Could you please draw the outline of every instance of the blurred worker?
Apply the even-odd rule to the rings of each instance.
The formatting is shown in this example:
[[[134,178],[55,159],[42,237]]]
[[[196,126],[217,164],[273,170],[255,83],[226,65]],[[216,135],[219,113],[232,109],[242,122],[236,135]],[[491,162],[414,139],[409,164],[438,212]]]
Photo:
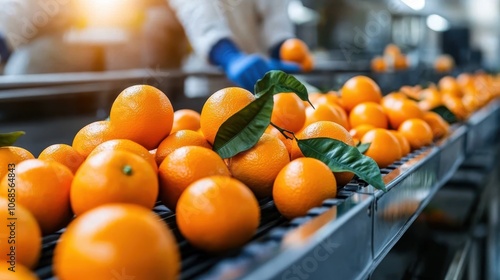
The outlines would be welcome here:
[[[183,29],[176,19],[166,0],[110,0],[104,1],[92,0],[0,0],[0,54],[2,63],[6,63],[5,74],[25,74],[113,70],[150,67],[151,68],[181,68],[182,58],[187,52],[187,40],[183,39]],[[186,41],[185,47],[180,43]]]
[[[64,34],[72,21],[73,1],[63,0],[0,0],[0,34],[4,39],[11,54],[5,67],[5,74],[27,74],[52,72],[79,71],[92,69],[94,50],[83,46],[69,45],[64,42]]]
[[[170,0],[170,4],[183,26],[196,55],[189,58],[184,68],[192,71],[206,69],[210,64],[221,67],[230,81],[249,90],[253,90],[255,82],[264,76],[269,70],[276,69],[288,72],[297,72],[301,69],[298,64],[282,62],[279,57],[280,46],[286,39],[294,37],[293,25],[287,15],[288,0],[216,0],[212,1],[200,0]],[[207,91],[213,92],[221,87],[221,85],[210,85],[207,80],[196,79],[191,78],[192,82],[186,84],[187,95],[197,95]]]

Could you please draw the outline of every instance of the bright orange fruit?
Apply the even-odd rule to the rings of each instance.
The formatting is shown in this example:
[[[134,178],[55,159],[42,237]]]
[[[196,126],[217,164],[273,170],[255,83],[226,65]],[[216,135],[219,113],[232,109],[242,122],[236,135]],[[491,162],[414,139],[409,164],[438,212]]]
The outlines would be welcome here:
[[[53,266],[56,278],[62,280],[119,279],[125,277],[137,279],[160,280],[169,280],[178,279],[180,271],[180,255],[175,238],[165,222],[161,221],[153,212],[140,206],[129,204],[107,204],[93,209],[78,217],[70,224],[60,238],[54,251]]]
[[[176,149],[166,156],[159,168],[160,194],[161,201],[171,210],[175,210],[178,199],[186,188],[195,181],[202,178],[215,175],[230,176],[230,173],[223,159],[216,153],[210,149],[198,146],[187,146]]]
[[[85,159],[86,158],[76,151],[73,147],[66,144],[55,144],[46,148],[42,151],[38,157],[38,159],[45,160],[52,160],[60,163],[64,165],[70,169],[74,174],[78,169]]]
[[[179,109],[181,110],[176,110],[174,113],[174,117],[172,129],[170,133],[172,134],[173,133],[180,130],[190,130],[197,131],[200,127],[200,113],[190,109]]]
[[[349,121],[351,127],[356,127],[360,125],[371,125],[378,128],[382,128],[386,129],[388,126],[388,119],[386,115],[382,106],[377,103],[371,102],[364,102],[357,105],[353,108],[349,114]]]
[[[9,203],[13,203],[7,199],[9,198],[0,197],[0,218],[4,223],[3,228],[0,232],[0,257],[1,263],[9,263],[12,256],[15,260],[17,270],[18,263],[27,267],[32,268],[37,264],[40,256],[42,245],[42,240],[41,231],[35,218],[27,209],[20,204],[14,202],[9,208]],[[15,251],[13,254],[10,246],[14,246]],[[8,218],[13,218],[16,220],[11,220]],[[0,278],[1,279],[8,279],[6,278]]]
[[[227,162],[229,170],[233,177],[239,180],[252,190],[258,198],[269,197],[272,195],[272,188],[274,180],[280,171],[290,160],[288,151],[283,143],[276,136],[268,134],[263,134],[255,146],[246,151],[242,152],[231,158]]]
[[[433,139],[433,135],[431,127],[422,119],[408,119],[401,124],[398,130],[408,141],[412,150],[418,149],[427,145],[431,144]]]
[[[273,198],[276,206],[280,213],[288,219],[303,216],[313,207],[320,206],[325,199],[336,197],[337,187],[337,183],[331,171],[327,165],[317,159],[304,157],[293,160],[289,163],[279,172],[274,183],[273,190]]]
[[[77,216],[92,209],[105,204],[114,203],[127,203],[136,204],[151,210],[154,206],[158,195],[158,181],[157,174],[148,162],[140,156],[131,152],[124,150],[105,150],[87,158],[75,175],[71,188],[70,196],[72,209]]]
[[[51,234],[65,226],[70,221],[73,216],[71,211],[69,195],[73,176],[72,172],[64,165],[54,161],[45,161],[37,159],[29,159],[18,164],[15,169],[15,179],[16,201],[30,211],[36,219],[39,225],[43,235]],[[0,190],[0,196],[4,197],[8,197],[8,187],[2,187]],[[0,183],[1,186],[8,186],[8,176],[4,176]]]
[[[103,151],[109,151],[118,150],[131,152],[141,157],[149,163],[156,173],[158,169],[158,167],[155,160],[155,156],[150,153],[146,148],[139,144],[131,140],[125,139],[116,139],[112,140],[109,140],[98,145],[89,155],[89,157],[94,155]]]
[[[225,176],[210,176],[196,181],[189,185],[179,198],[176,209],[176,218],[177,224],[183,236],[193,245],[203,250],[211,252],[219,252],[237,248],[243,245],[252,238],[258,228],[260,219],[260,211],[258,202],[252,192],[242,183],[236,179]]]
[[[306,120],[305,106],[301,99],[294,93],[282,93],[274,95],[274,105],[271,118],[272,123],[279,127],[293,132],[297,132],[303,127]]]
[[[374,160],[381,169],[388,166],[402,157],[402,151],[398,139],[391,133],[387,129],[377,128],[367,132],[362,138],[361,141],[363,143],[370,143],[368,150],[364,154]]]
[[[4,146],[0,148],[0,181],[4,175],[8,173],[8,167],[10,163],[16,165],[21,162],[28,159],[34,159],[33,154],[27,150],[23,148],[14,146]]]
[[[110,122],[114,133],[115,139],[129,139],[143,146],[148,150],[156,148],[162,140],[170,134],[173,124],[174,114],[172,105],[168,97],[160,90],[152,86],[146,85],[134,85],[123,90],[113,102],[110,113]]]
[[[252,93],[242,88],[236,87],[228,87],[220,90],[211,95],[205,102],[201,112],[200,123],[200,128],[204,136],[209,143],[213,144],[218,130],[224,122],[237,112],[253,101],[255,97]]]
[[[380,89],[378,85],[371,78],[364,76],[356,76],[351,78],[345,82],[341,89],[341,95],[344,106],[347,112],[351,111],[356,105],[365,102],[372,102],[379,103],[382,98],[382,94]]]

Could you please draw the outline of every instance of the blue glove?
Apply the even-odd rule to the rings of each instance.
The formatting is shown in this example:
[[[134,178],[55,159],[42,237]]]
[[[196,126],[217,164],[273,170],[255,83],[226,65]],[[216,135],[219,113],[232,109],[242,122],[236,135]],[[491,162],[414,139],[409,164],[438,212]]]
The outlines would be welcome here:
[[[4,37],[0,33],[0,63],[5,63],[8,59],[11,53],[6,41]]]
[[[278,59],[271,59],[269,62],[270,68],[272,69],[279,70],[290,73],[296,73],[301,72],[301,68],[299,64],[291,62],[285,62]]]
[[[247,55],[240,51],[233,42],[228,39],[223,39],[214,45],[210,52],[209,57],[210,61],[214,64],[222,67],[228,78],[230,80],[236,84],[250,91],[252,91],[257,80],[262,78],[271,68],[266,60],[262,56],[255,54]]]

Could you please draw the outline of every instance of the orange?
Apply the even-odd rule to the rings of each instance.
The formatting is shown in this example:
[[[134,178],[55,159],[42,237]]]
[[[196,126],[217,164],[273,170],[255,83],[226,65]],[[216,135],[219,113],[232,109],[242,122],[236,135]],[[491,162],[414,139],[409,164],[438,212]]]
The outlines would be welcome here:
[[[480,108],[482,104],[480,103],[482,103],[477,93],[470,89],[464,89],[464,94],[462,98],[462,102],[466,111],[469,112],[473,112]]]
[[[86,158],[96,146],[106,141],[113,139],[113,133],[111,130],[109,121],[96,121],[85,126],[77,132],[74,138],[72,143],[72,147],[79,153]]]
[[[210,149],[212,148],[205,138],[199,133],[191,130],[180,130],[171,134],[166,138],[162,141],[158,147],[156,154],[156,162],[159,166],[166,156],[176,149],[181,147],[188,146],[199,146],[204,147]]]
[[[134,85],[123,90],[114,101],[110,111],[110,121],[116,138],[131,140],[143,146],[148,150],[156,148],[163,139],[170,134],[172,128],[174,115],[172,105],[168,97],[160,90],[152,86],[146,85]]]
[[[177,149],[166,156],[159,168],[160,192],[160,199],[169,209],[174,210],[178,200],[183,191],[192,183],[197,180],[206,177],[215,175],[230,176],[230,173],[222,158],[216,153],[210,149],[198,146],[186,146]]]
[[[85,161],[75,175],[71,188],[70,196],[72,209],[77,216],[85,212],[104,204],[113,203],[129,203],[139,205],[151,210],[154,207],[158,193],[158,181],[156,172],[147,161],[138,155],[125,150],[105,150],[90,157]]]
[[[382,100],[382,95],[381,91],[379,87],[373,80],[368,77],[364,76],[356,76],[351,78],[342,86],[341,91],[342,100],[346,111],[350,111],[357,105],[364,102],[373,102],[378,103]]]
[[[285,146],[288,152],[289,156],[290,156],[292,149],[293,138],[292,135],[288,135],[288,132],[287,135],[292,138],[289,138],[285,137],[279,130],[274,127],[270,125],[266,130],[265,133],[267,133],[275,136],[279,138],[278,139],[282,141],[282,142]]]
[[[405,55],[401,54],[394,57],[394,69],[399,70],[405,70],[409,68],[410,64],[408,59]]]
[[[342,125],[344,122],[343,116],[341,114],[338,109],[327,103],[321,103],[314,106],[314,108],[310,106],[306,108],[305,115],[306,113],[306,120],[303,127],[307,126],[318,121],[331,121]]]
[[[15,265],[15,272],[10,271],[11,266],[7,263],[1,262],[0,265],[0,279],[11,280],[39,280],[39,278],[32,272],[29,269],[22,265],[18,264]]]
[[[392,104],[399,101],[407,100],[408,98],[406,94],[399,92],[393,92],[384,96],[380,102],[381,105],[385,108],[389,108],[393,106]]]
[[[421,95],[422,99],[419,103],[419,107],[424,111],[428,111],[432,109],[441,105],[442,104],[441,97],[441,96],[438,90],[434,87],[430,87],[426,89],[425,89],[420,92],[420,97]]]
[[[220,90],[211,95],[205,102],[202,109],[200,119],[200,128],[202,133],[209,143],[213,144],[217,133],[220,127],[226,120],[256,99],[252,93],[242,88],[236,87],[229,87]]]
[[[301,68],[303,72],[310,72],[313,70],[315,62],[314,63],[314,58],[311,54],[307,54],[303,60],[300,63]]]
[[[437,57],[434,63],[434,70],[435,68],[436,72],[441,73],[451,72],[453,70],[455,63],[454,64],[454,59],[449,55],[441,55]]]
[[[9,263],[12,259],[16,264],[16,269],[18,264],[32,268],[36,265],[40,256],[42,245],[41,231],[35,218],[27,209],[20,204],[15,202],[15,197],[10,201],[6,198],[0,197],[0,218],[3,224],[0,233],[0,259],[2,263]],[[15,252],[11,251],[11,246],[15,248]],[[15,219],[10,221],[9,217]]]
[[[456,80],[459,85],[459,86],[464,87],[471,86],[469,85],[474,85],[474,77],[470,74],[466,73],[462,73],[457,76]]]
[[[418,149],[427,145],[431,144],[433,139],[433,135],[431,127],[422,119],[408,119],[401,124],[398,130],[408,141],[412,150]]]
[[[396,57],[396,56],[401,54],[401,50],[400,49],[397,45],[393,44],[389,44],[385,47],[384,52],[384,56],[392,57]]]
[[[258,228],[260,220],[260,211],[258,202],[252,192],[242,183],[236,179],[224,176],[211,176],[193,182],[182,194],[179,199],[176,209],[176,221],[180,231],[185,238],[194,246],[203,250],[211,252],[219,252],[237,248],[243,245],[252,238]]]
[[[60,238],[54,251],[53,266],[56,278],[62,280],[84,280],[91,279],[98,280],[121,279],[142,279],[155,280],[178,279],[180,268],[180,255],[175,238],[165,222],[161,221],[153,212],[142,207],[130,204],[108,204],[93,209],[78,217],[70,224]]]
[[[81,154],[76,151],[73,147],[66,144],[55,144],[46,148],[42,151],[38,157],[38,159],[45,160],[52,160],[60,163],[64,165],[70,169],[74,174],[78,169],[85,159]]]
[[[190,109],[181,109],[174,112],[174,116],[172,129],[170,133],[172,134],[173,133],[180,130],[190,130],[197,131],[200,127],[200,113]]]
[[[397,129],[401,124],[403,122],[408,119],[415,118],[422,118],[423,113],[419,106],[417,102],[408,99],[406,100],[398,101],[391,103],[390,107],[383,107],[388,117],[390,125],[393,129]]]
[[[353,128],[349,131],[350,135],[355,139],[361,140],[364,135],[367,132],[375,128],[377,128],[370,124],[362,124]]]
[[[450,94],[446,94],[444,95],[443,96],[443,104],[460,120],[465,120],[469,115],[469,113],[463,102],[461,98],[454,96]]]
[[[285,145],[276,136],[268,134],[263,134],[257,143],[250,149],[240,153],[228,160],[228,168],[233,177],[239,180],[252,190],[258,198],[268,197],[272,195],[272,188],[274,180],[279,172],[290,160],[288,152]]]
[[[73,215],[71,211],[69,195],[73,174],[66,166],[54,161],[45,161],[37,159],[32,159],[21,162],[17,165],[15,171],[15,180],[16,202],[23,206],[34,215],[39,225],[43,235],[51,234],[64,227],[71,219]],[[8,197],[8,187],[2,187],[0,190],[0,196],[4,197]],[[1,186],[8,186],[8,176],[4,176],[0,184]]]
[[[306,120],[305,108],[304,104],[300,98],[294,93],[282,93],[274,95],[274,105],[271,118],[271,122],[280,128],[288,130],[293,132],[297,132],[303,127]]]
[[[307,45],[301,40],[296,38],[291,38],[282,43],[280,50],[280,58],[285,61],[289,61],[298,63],[302,63],[306,59],[309,54],[309,49]]]
[[[292,219],[297,217],[304,216],[310,209],[321,205],[325,199],[336,197],[337,187],[336,180],[328,166],[317,159],[304,157],[293,160],[280,171],[274,183],[273,190],[273,196],[274,202],[279,212],[288,219]]]
[[[388,131],[392,133],[392,135],[396,137],[399,143],[399,145],[401,149],[401,157],[403,157],[410,153],[411,149],[409,142],[399,131],[394,130],[390,130]]]
[[[355,143],[352,137],[346,129],[340,125],[333,122],[325,121],[320,121],[310,125],[305,128],[301,132],[296,135],[297,139],[306,139],[322,137],[326,137],[336,139],[341,141],[353,147]],[[343,186],[350,182],[354,176],[354,174],[350,172],[337,172],[333,174],[335,175],[336,181],[339,186]],[[292,160],[297,158],[304,157],[298,146],[297,141],[293,141],[291,158]]]
[[[386,115],[382,106],[377,103],[371,102],[364,102],[357,105],[351,110],[349,114],[349,118],[350,126],[354,127],[365,124],[371,125],[378,128],[388,128],[388,119]]]
[[[326,93],[320,93],[318,92],[309,94],[309,99],[311,103],[315,106],[319,104],[326,103],[330,105],[335,104],[342,107],[343,106],[342,101],[339,94],[334,91],[330,91]],[[310,104],[306,101],[303,102],[307,105],[305,106],[310,106]]]
[[[113,139],[115,140],[110,140],[102,143],[97,146],[89,155],[89,157],[94,155],[103,151],[118,150],[131,152],[141,157],[149,163],[156,173],[158,167],[155,160],[155,156],[150,153],[146,148],[135,142],[131,140],[125,139]]]
[[[402,157],[402,152],[401,147],[397,138],[391,133],[387,129],[377,128],[367,132],[362,138],[361,141],[363,143],[370,143],[368,150],[364,154],[374,160],[381,169],[388,166]]]
[[[450,127],[449,129],[449,124],[438,114],[434,112],[430,111],[425,113],[424,112],[423,119],[431,128],[433,136],[434,139],[438,139],[443,137],[447,135],[449,133]]]
[[[8,173],[9,164],[14,164],[14,166],[23,161],[30,159],[35,159],[31,152],[23,148],[14,146],[4,146],[0,148],[0,181],[4,175]]]
[[[348,116],[347,112],[339,105],[335,104],[330,104],[331,107],[339,114],[341,118],[341,122],[338,124],[341,124],[344,128],[348,130],[351,128],[349,123]]]
[[[409,98],[416,100],[420,100],[421,99],[420,94],[422,90],[421,86],[417,85],[415,86],[411,86],[405,85],[400,88],[399,92],[405,95]]]
[[[439,90],[442,92],[446,92],[458,97],[462,97],[462,94],[460,86],[456,80],[456,79],[451,76],[446,76],[442,78],[441,78],[438,83]]]
[[[371,70],[374,72],[383,72],[387,71],[387,65],[384,58],[380,56],[376,56],[378,57],[374,57],[371,61]]]

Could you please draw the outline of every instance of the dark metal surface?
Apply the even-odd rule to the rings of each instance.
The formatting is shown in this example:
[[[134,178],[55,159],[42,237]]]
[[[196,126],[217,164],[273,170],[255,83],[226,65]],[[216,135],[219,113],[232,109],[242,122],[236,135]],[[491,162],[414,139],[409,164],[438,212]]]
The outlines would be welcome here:
[[[326,211],[295,229],[287,232],[283,237],[281,245],[272,258],[261,260],[254,270],[247,273],[242,279],[320,279],[328,275],[333,279],[363,279],[368,273],[372,258],[371,249],[371,207],[373,198],[367,195],[353,194],[343,202],[330,208],[317,208],[310,211],[308,216],[314,215],[319,211]],[[298,219],[297,223],[302,222]]]
[[[466,142],[466,154],[472,154],[476,148],[487,146],[497,139],[500,133],[499,120],[498,116],[500,113],[500,100],[498,99],[481,109],[472,115],[467,122],[468,130]]]
[[[443,184],[448,181],[465,159],[465,147],[467,128],[466,126],[456,124],[458,125],[451,126],[451,133],[445,138],[437,142],[436,145],[440,150],[438,172],[437,176],[438,176],[437,180]]]

